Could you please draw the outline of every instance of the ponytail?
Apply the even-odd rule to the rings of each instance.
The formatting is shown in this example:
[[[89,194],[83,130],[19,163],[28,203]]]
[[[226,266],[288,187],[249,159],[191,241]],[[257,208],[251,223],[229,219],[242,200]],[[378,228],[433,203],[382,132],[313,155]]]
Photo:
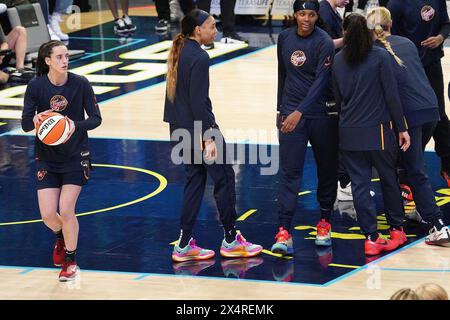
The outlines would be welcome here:
[[[364,61],[367,57],[373,45],[372,37],[368,28],[366,20],[361,14],[353,13],[345,18],[343,25],[345,33],[344,34],[344,45],[343,52],[344,60],[351,66],[355,66]]]
[[[174,101],[176,90],[178,69],[178,65],[181,51],[184,46],[185,42],[186,36],[180,33],[175,38],[173,41],[173,44],[170,50],[168,59],[167,64],[168,62],[168,70],[166,78],[167,82],[167,96],[170,102]]]
[[[377,8],[370,10],[367,16],[367,24],[369,29],[372,30],[376,38],[394,58],[398,64],[403,67],[404,65],[403,61],[396,55],[392,48],[390,44],[387,40],[385,36],[385,31],[388,30],[389,26],[391,22],[391,15],[388,9],[381,7]]]

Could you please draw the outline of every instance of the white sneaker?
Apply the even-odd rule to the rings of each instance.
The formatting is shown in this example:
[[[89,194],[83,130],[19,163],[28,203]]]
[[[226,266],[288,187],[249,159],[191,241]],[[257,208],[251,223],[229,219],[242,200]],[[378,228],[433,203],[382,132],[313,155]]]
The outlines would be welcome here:
[[[337,200],[340,201],[352,201],[353,199],[351,187],[351,183],[348,183],[346,187],[344,188],[342,188],[340,183],[338,181]]]
[[[51,40],[54,40],[61,41],[60,37],[57,35],[56,34],[53,30],[49,24],[47,25],[49,33]]]
[[[445,226],[445,227],[438,231],[436,227],[434,226],[431,230],[430,228],[429,235],[425,238],[425,243],[429,245],[450,246],[450,233],[449,228]]]
[[[49,19],[50,25],[56,35],[63,41],[69,40],[69,36],[61,31],[60,26],[60,22],[62,21],[61,14],[57,13],[53,13],[53,14],[49,16]]]
[[[171,0],[169,1],[170,11],[170,20],[173,22],[177,22],[181,20],[184,16],[184,14],[181,8],[178,0]]]

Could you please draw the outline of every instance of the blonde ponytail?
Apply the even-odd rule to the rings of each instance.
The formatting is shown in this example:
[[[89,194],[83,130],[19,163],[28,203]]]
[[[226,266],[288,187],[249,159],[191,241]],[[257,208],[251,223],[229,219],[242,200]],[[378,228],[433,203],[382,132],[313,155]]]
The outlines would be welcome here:
[[[166,78],[167,82],[167,95],[169,102],[173,102],[175,97],[176,91],[177,82],[178,66],[180,54],[185,42],[186,36],[180,33],[175,38],[173,41],[173,44],[170,50],[168,60],[167,62],[168,66],[168,70]]]
[[[400,66],[404,67],[403,61],[396,55],[391,46],[385,35],[385,27],[387,29],[391,22],[391,15],[388,9],[381,7],[370,10],[367,16],[367,20],[368,28],[372,30],[375,36],[380,43],[382,43],[386,50],[393,56],[396,61]]]

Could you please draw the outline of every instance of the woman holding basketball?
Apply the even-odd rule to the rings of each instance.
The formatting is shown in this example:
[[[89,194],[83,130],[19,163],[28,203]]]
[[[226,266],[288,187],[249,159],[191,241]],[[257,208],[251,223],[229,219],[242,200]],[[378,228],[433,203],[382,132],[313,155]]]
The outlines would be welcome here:
[[[235,207],[236,200],[235,185],[235,175],[232,167],[226,160],[225,141],[216,124],[209,95],[209,55],[201,48],[202,44],[212,43],[217,32],[214,18],[204,11],[200,10],[193,10],[184,17],[181,23],[181,33],[175,37],[168,59],[167,88],[164,115],[164,121],[170,123],[171,140],[175,143],[184,142],[185,137],[193,142],[181,150],[187,181],[185,186],[180,223],[181,227],[179,242],[175,246],[171,257],[175,262],[210,259],[215,255],[214,251],[200,248],[193,238],[193,230],[200,208],[207,180],[209,174],[214,182],[214,194],[224,233],[224,239],[221,245],[220,252],[223,257],[253,257],[262,251],[262,246],[250,244],[236,229],[235,225],[237,217]],[[172,150],[172,157],[176,149]]]
[[[62,42],[53,40],[40,46],[37,62],[37,77],[28,84],[24,99],[24,108],[22,116],[22,129],[27,132],[33,130],[41,121],[47,117],[49,112],[56,112],[66,117],[70,129],[68,137],[62,144],[55,146],[46,145],[36,137],[35,144],[36,168],[36,177],[39,206],[43,221],[55,234],[57,238],[53,253],[53,261],[56,266],[63,266],[59,276],[60,281],[74,280],[79,269],[75,259],[78,237],[79,227],[75,212],[76,203],[82,187],[87,183],[90,173],[90,156],[87,131],[98,127],[102,120],[93,90],[87,79],[81,76],[68,72],[68,49]],[[84,117],[85,111],[89,118]]]

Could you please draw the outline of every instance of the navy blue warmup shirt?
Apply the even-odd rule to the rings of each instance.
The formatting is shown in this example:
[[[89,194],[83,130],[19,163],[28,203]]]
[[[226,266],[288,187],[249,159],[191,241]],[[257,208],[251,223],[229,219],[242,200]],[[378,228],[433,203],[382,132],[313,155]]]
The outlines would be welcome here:
[[[407,37],[415,44],[419,51],[419,55],[425,67],[437,61],[444,56],[443,46],[442,45],[434,49],[425,48],[421,46],[421,42],[432,36],[436,36],[440,33],[445,40],[450,32],[450,24],[445,0],[390,0],[387,7],[391,11],[393,23],[392,30],[392,34]]]
[[[324,0],[320,2],[320,8],[319,12],[320,16],[326,24],[329,30],[326,30],[332,39],[338,39],[343,37],[343,21],[339,13],[334,10],[333,9],[328,1]]]
[[[56,172],[66,172],[83,169],[80,163],[80,159],[89,159],[88,136],[86,132],[99,126],[102,120],[100,112],[93,89],[85,77],[69,72],[67,82],[61,86],[56,86],[51,83],[47,75],[37,77],[30,81],[27,87],[24,99],[24,107],[22,117],[22,127],[25,133],[34,129],[33,118],[35,114],[51,109],[73,120],[76,128],[74,133],[66,143],[56,146],[50,146],[43,144],[36,136],[35,143],[36,160],[41,160],[41,167]],[[85,111],[88,116],[85,120]]]
[[[384,49],[373,47],[365,61],[356,66],[350,67],[344,60],[343,50],[337,54],[333,66],[333,81],[336,99],[340,102],[341,108],[339,123],[340,146],[343,150],[354,151],[383,150],[388,143],[393,143],[394,137],[390,129],[392,118],[400,132],[406,131],[406,122],[404,118],[396,81],[392,68],[390,54]]]
[[[327,117],[325,102],[326,99],[324,94],[328,86],[331,74],[331,67],[334,55],[334,45],[332,40],[325,31],[316,26],[313,32],[307,37],[301,37],[297,32],[297,27],[290,28],[280,33],[278,40],[277,52],[278,60],[278,90],[277,109],[283,115],[288,115],[296,110],[300,111],[305,118],[320,118]]]
[[[190,39],[186,39],[180,54],[178,68],[177,83],[174,103],[170,102],[166,96],[164,112],[164,121],[179,128],[194,129],[194,121],[202,121],[202,132],[212,127],[216,127],[215,117],[212,111],[212,104],[209,95],[209,71],[210,61],[208,53],[202,49],[197,41]]]
[[[395,53],[403,62],[404,66],[400,66],[392,56],[393,69],[396,76],[400,98],[405,116],[409,127],[415,127],[430,122],[439,121],[438,101],[426,75],[418,54],[417,48],[409,39],[399,36],[391,35],[386,38]],[[383,48],[385,47],[377,40],[375,44]]]

